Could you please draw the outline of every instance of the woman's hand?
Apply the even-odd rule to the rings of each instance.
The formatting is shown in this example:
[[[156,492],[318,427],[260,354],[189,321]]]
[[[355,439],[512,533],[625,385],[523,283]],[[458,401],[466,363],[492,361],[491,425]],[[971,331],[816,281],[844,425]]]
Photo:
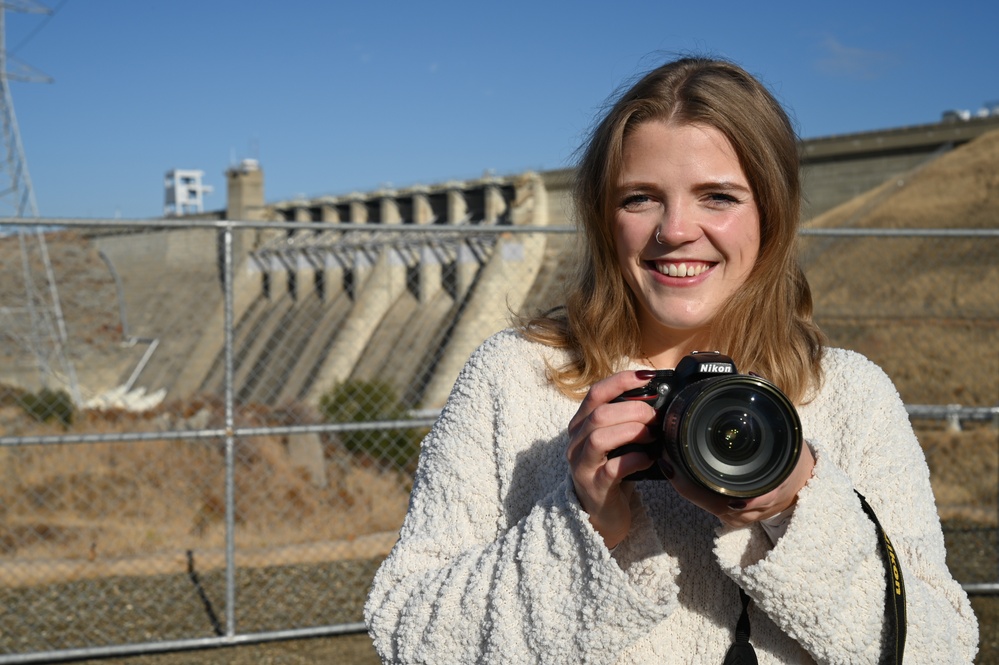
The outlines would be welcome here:
[[[633,490],[632,483],[621,483],[629,474],[649,468],[655,460],[643,452],[630,452],[609,459],[608,453],[627,444],[652,442],[656,439],[650,428],[656,421],[655,410],[647,403],[640,401],[611,402],[624,392],[645,385],[655,374],[649,371],[625,371],[611,376],[593,385],[569,424],[569,442],[567,454],[576,494],[592,525],[603,538],[608,548],[613,548],[625,538],[631,526],[630,497]]]
[[[741,527],[773,516],[793,506],[796,502],[798,493],[811,477],[815,462],[814,457],[808,444],[803,442],[801,453],[794,469],[786,480],[769,493],[756,497],[742,499],[717,494],[692,481],[681,473],[675,473],[668,463],[662,463],[664,472],[680,495],[696,505],[718,517],[724,524],[734,527]]]

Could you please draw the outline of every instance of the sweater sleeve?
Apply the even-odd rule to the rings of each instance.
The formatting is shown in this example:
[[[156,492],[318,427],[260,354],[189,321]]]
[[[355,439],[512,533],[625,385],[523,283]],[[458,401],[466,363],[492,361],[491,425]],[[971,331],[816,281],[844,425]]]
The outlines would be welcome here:
[[[839,384],[817,424],[818,436],[811,442],[817,457],[813,476],[801,493],[787,532],[772,549],[763,545],[760,528],[721,529],[715,551],[723,569],[743,588],[781,629],[801,644],[820,663],[876,663],[888,636],[885,627],[885,574],[874,525],[863,512],[854,488],[865,496],[895,547],[905,583],[907,626],[905,663],[972,663],[977,649],[977,622],[965,593],[947,570],[943,538],[924,456],[913,432],[901,400],[887,376],[867,360],[854,354],[838,357],[848,370],[826,379]]]
[[[459,377],[439,419],[424,442],[407,515],[397,544],[376,575],[364,613],[375,647],[385,662],[478,662],[613,662],[623,649],[664,618],[675,604],[675,588],[667,598],[651,598],[637,588],[611,557],[581,509],[568,476],[537,500],[528,512],[515,520],[504,511],[503,484],[498,470],[496,444],[502,390],[494,385],[496,373],[482,353],[473,356]]]

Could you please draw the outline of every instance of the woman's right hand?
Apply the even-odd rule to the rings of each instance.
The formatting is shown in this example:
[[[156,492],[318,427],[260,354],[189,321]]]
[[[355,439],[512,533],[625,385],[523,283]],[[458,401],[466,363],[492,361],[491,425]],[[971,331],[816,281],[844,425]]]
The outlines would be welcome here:
[[[576,494],[592,525],[603,538],[607,548],[613,548],[627,536],[631,526],[630,496],[633,490],[633,483],[621,483],[628,475],[650,467],[655,459],[643,452],[629,452],[616,457],[607,457],[611,451],[631,443],[652,443],[655,438],[650,428],[655,422],[655,410],[643,401],[611,402],[625,391],[643,386],[654,376],[654,372],[642,370],[620,372],[593,384],[569,424],[569,442],[567,454]]]

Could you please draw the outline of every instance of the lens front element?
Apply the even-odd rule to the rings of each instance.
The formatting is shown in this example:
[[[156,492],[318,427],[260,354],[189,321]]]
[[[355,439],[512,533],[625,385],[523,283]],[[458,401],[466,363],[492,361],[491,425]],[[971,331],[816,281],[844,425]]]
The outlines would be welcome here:
[[[718,415],[708,428],[706,441],[708,450],[717,458],[731,464],[742,463],[758,454],[761,444],[761,426],[753,414],[737,405],[733,405],[733,408]]]

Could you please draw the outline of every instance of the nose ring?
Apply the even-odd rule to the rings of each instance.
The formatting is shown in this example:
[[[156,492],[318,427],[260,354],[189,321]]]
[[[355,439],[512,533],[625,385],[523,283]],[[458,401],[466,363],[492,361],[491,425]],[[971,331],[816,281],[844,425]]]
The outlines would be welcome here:
[[[660,239],[660,229],[658,227],[655,235],[655,239],[657,243],[657,244],[661,245],[663,244]]]

